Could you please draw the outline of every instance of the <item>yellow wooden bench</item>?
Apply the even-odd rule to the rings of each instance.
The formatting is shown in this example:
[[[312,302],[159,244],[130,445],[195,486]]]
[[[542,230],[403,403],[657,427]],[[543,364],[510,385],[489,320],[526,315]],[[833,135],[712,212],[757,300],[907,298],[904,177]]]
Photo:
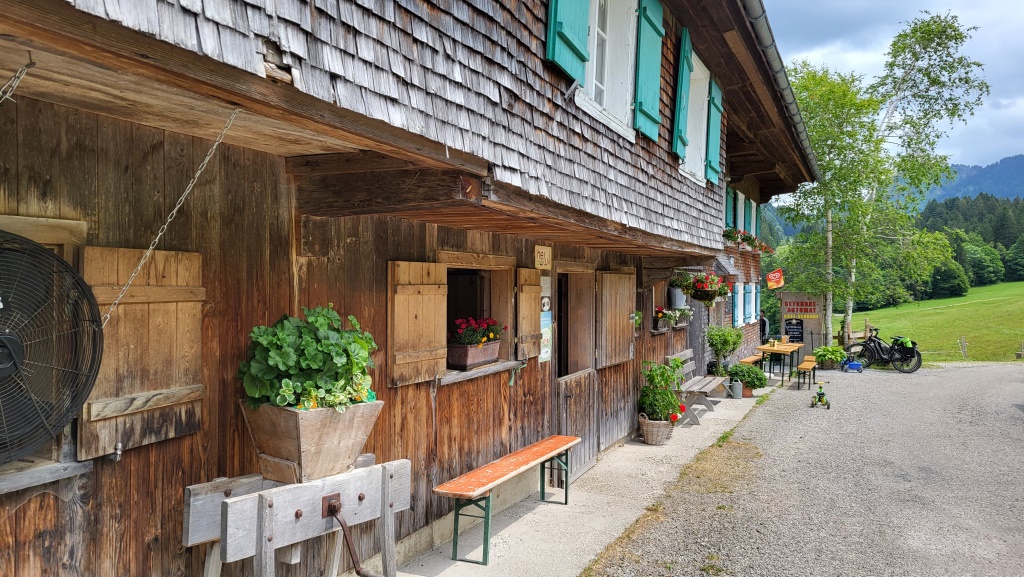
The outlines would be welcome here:
[[[759,365],[763,360],[763,353],[758,353],[756,354],[745,358],[738,361],[742,364],[753,365]]]
[[[803,377],[806,376],[809,390],[816,377],[816,360],[814,356],[809,355],[804,357],[804,362],[803,362],[797,366],[798,377],[797,388],[799,391]]]
[[[545,490],[547,485],[546,472],[548,466],[557,466],[565,471],[564,504],[568,504],[569,478],[571,473],[569,465],[569,449],[582,441],[579,437],[555,435],[518,450],[433,488],[435,495],[455,498],[453,545],[452,559],[487,565],[489,558],[491,503],[491,491],[500,484],[540,464],[540,500],[545,502]],[[460,515],[483,519],[483,552],[482,561],[457,558]],[[462,509],[474,505],[483,515],[461,514]]]

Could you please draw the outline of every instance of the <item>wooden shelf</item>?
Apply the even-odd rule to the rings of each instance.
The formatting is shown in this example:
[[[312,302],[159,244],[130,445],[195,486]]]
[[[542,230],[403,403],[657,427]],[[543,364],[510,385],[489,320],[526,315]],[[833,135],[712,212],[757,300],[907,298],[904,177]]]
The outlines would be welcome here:
[[[664,328],[662,329],[652,329],[651,331],[651,335],[658,335],[667,333],[671,330],[673,329],[669,328]]]
[[[0,470],[0,495],[1,495],[71,477],[91,471],[93,467],[93,461],[74,462],[76,461],[62,463],[43,459],[34,459],[28,458],[4,465]]]
[[[441,378],[440,385],[444,385],[451,384],[484,376],[511,370],[524,366],[526,363],[522,361],[500,361],[498,362],[483,366],[467,371],[463,371],[449,370],[446,376]]]

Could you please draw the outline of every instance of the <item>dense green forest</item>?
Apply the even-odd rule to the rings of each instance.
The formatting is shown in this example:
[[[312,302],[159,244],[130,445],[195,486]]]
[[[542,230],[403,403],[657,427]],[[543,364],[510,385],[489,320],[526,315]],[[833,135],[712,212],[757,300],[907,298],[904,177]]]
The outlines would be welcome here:
[[[977,233],[986,244],[1001,244],[1005,247],[1011,247],[1024,232],[1024,200],[1020,197],[1013,199],[999,198],[987,193],[982,193],[974,197],[953,197],[942,201],[930,200],[920,214],[919,227],[925,230],[941,232],[947,229],[959,229],[968,234]]]

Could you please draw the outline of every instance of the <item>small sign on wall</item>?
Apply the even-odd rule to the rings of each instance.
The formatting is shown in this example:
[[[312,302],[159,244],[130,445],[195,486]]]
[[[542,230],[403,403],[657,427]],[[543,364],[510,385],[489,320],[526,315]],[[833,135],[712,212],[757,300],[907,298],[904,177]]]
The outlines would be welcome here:
[[[546,362],[551,360],[553,333],[552,335],[553,323],[553,314],[551,304],[551,276],[541,276],[541,346],[539,358],[539,362]]]
[[[534,268],[544,270],[549,270],[552,268],[553,258],[553,247],[535,245],[535,263]]]

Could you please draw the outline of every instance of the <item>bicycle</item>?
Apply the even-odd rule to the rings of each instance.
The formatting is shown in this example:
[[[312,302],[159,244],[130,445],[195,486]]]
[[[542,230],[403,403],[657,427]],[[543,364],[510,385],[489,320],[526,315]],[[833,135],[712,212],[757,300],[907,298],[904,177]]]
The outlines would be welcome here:
[[[867,367],[876,362],[889,363],[897,370],[904,373],[911,373],[917,370],[922,365],[922,358],[915,342],[906,337],[894,336],[891,345],[878,337],[878,328],[871,328],[867,339],[847,346],[845,350],[849,357]]]

